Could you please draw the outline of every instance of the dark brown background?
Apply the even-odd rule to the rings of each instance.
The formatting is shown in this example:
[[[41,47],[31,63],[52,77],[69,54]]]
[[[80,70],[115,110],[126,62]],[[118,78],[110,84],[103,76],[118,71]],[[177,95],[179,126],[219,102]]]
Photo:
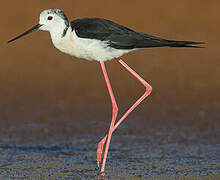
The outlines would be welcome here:
[[[21,1],[7,1],[1,2],[0,20],[1,24],[0,33],[0,118],[2,123],[13,123],[23,121],[47,121],[54,117],[62,122],[67,117],[73,121],[77,121],[77,118],[86,119],[90,121],[101,120],[110,121],[111,106],[110,101],[99,63],[95,62],[89,62],[63,54],[54,48],[47,32],[37,32],[18,40],[12,44],[6,44],[8,40],[38,23],[39,12],[48,8],[62,8],[70,20],[85,17],[100,17],[112,20],[133,29],[168,39],[202,41],[207,42],[205,49],[175,48],[167,48],[151,49],[132,53],[124,56],[124,60],[147,80],[153,87],[153,92],[131,117],[138,117],[142,116],[146,125],[151,121],[165,122],[173,118],[181,123],[188,122],[188,127],[194,122],[198,128],[217,128],[219,124],[220,89],[219,28],[219,20],[220,0],[205,1],[199,0],[185,0],[181,1],[171,0],[148,1],[144,0],[134,1],[129,0],[117,1],[74,1],[70,0],[62,1],[57,0],[37,1],[19,0]],[[125,111],[132,102],[143,93],[144,89],[138,82],[125,71],[120,66],[116,61],[110,61],[106,63],[109,74],[119,105],[119,110]]]

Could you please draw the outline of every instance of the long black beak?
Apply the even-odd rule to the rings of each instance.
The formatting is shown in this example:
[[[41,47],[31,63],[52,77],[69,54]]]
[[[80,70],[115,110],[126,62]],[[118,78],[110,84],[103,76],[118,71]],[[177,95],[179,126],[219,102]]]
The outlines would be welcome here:
[[[10,40],[7,42],[9,43],[18,39],[23,36],[28,34],[34,31],[39,29],[42,25],[40,24],[38,24],[34,26],[30,29],[25,32]]]

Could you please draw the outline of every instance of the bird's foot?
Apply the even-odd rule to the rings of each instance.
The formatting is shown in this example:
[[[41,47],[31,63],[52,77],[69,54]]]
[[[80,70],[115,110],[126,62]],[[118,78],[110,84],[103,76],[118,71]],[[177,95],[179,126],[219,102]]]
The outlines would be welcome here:
[[[101,161],[102,156],[103,148],[105,144],[107,138],[107,134],[98,144],[97,153],[97,165],[99,169]]]
[[[97,176],[97,180],[105,180],[106,178],[105,177],[105,173],[103,172],[98,172]]]

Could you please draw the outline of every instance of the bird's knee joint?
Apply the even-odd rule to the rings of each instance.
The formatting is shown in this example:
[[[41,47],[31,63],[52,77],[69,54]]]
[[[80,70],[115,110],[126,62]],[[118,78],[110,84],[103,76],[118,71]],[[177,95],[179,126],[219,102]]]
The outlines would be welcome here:
[[[146,85],[146,91],[145,92],[146,94],[150,94],[152,91],[152,86],[148,85],[147,87]]]
[[[118,107],[116,106],[114,107],[113,108],[113,112],[116,112],[117,114],[118,110]]]
[[[114,107],[113,105],[113,110],[112,108],[113,113],[118,113],[118,108],[116,104]]]

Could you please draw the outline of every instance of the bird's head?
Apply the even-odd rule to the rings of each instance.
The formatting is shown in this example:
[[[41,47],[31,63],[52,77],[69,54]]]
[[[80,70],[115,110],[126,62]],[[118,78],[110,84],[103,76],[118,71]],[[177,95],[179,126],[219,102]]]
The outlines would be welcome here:
[[[41,30],[49,31],[56,30],[58,28],[66,28],[66,26],[69,26],[69,22],[66,15],[64,13],[61,9],[49,9],[42,11],[40,14],[39,20],[39,24],[42,25],[38,28]]]
[[[39,22],[38,24],[34,26],[30,29],[14,38],[8,41],[8,43],[9,43],[16,40],[17,39],[34,31],[39,30],[43,30],[51,32],[56,32],[54,33],[60,34],[61,32],[61,36],[64,36],[69,26],[69,22],[67,17],[61,9],[46,9],[40,13]]]

